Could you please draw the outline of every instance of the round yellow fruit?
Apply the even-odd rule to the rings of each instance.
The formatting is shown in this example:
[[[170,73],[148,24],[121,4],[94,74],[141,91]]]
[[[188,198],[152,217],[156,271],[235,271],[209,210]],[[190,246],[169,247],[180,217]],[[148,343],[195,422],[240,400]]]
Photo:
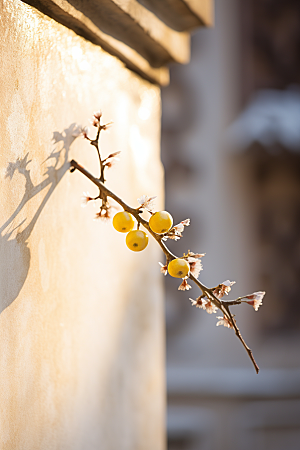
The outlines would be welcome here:
[[[149,225],[152,231],[153,231],[158,234],[163,234],[169,231],[172,227],[173,223],[173,219],[171,215],[166,211],[159,211],[152,215],[149,221]]]
[[[135,223],[133,218],[131,214],[125,211],[124,211],[117,213],[113,218],[113,227],[118,231],[124,233],[131,231],[133,228]]]
[[[172,260],[168,265],[168,271],[171,276],[177,278],[182,278],[186,277],[189,273],[190,269],[190,267],[187,261],[183,259],[179,258]]]
[[[128,233],[126,237],[126,244],[127,246],[130,250],[138,252],[144,250],[148,244],[148,237],[146,233],[142,231],[138,230],[133,230]]]

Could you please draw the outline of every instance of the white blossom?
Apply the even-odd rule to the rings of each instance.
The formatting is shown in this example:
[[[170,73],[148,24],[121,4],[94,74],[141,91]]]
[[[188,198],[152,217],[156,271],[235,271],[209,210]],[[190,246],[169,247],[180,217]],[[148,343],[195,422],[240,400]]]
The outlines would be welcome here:
[[[178,290],[188,290],[192,288],[187,282],[185,278],[184,278],[182,282],[178,288]]]
[[[206,306],[205,304],[205,309],[208,314],[216,313],[218,309],[211,301],[207,301]]]
[[[159,262],[159,264],[161,267],[160,271],[161,271],[162,274],[166,276],[168,272],[167,269],[167,265],[168,264],[164,265],[163,264]]]
[[[143,195],[138,199],[136,200],[140,203],[140,207],[143,208],[147,209],[145,210],[152,211],[154,208],[154,200],[156,197],[157,196],[149,197],[147,195]]]
[[[225,327],[229,328],[233,328],[233,326],[229,321],[227,317],[225,316],[222,317],[218,316],[217,319],[219,319],[219,320],[216,325],[217,326],[223,325]]]
[[[204,299],[207,297],[204,297],[204,298],[200,296],[201,297],[199,297],[195,300],[194,300],[190,298],[189,297],[190,302],[191,300],[192,306],[195,306],[201,309],[206,309],[206,305],[207,301]]]
[[[195,278],[198,278],[200,272],[203,268],[202,263],[201,265],[201,260],[194,258],[188,258],[188,260],[190,267],[190,271]],[[194,261],[191,261],[192,260]]]
[[[215,296],[219,299],[220,299],[226,294],[227,296],[231,289],[231,286],[235,284],[237,282],[233,281],[227,280],[221,283],[215,288],[213,292]]]
[[[246,301],[249,305],[253,306],[256,312],[261,305],[262,305],[262,301],[265,294],[265,292],[263,291],[257,291],[259,292],[255,292],[252,294],[246,296],[244,297],[248,299],[251,301]]]
[[[190,225],[190,219],[184,219],[186,220],[182,221],[178,224],[173,227],[163,236],[162,240],[166,241],[167,239],[178,240],[182,237],[182,234],[180,234],[184,231],[184,227]]]

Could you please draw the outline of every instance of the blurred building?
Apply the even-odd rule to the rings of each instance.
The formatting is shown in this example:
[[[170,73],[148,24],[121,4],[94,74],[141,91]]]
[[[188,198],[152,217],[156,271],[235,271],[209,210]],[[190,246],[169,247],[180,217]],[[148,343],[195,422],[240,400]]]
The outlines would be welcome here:
[[[217,0],[216,6],[215,28],[200,30],[193,36],[191,63],[186,67],[172,67],[170,85],[163,90],[163,111],[162,148],[166,174],[166,208],[173,213],[176,222],[189,217],[192,221],[180,241],[171,245],[177,256],[189,250],[206,253],[200,278],[205,285],[214,286],[226,279],[236,280],[230,298],[260,290],[268,291],[263,305],[257,313],[247,305],[236,307],[237,320],[245,340],[252,349],[261,371],[257,376],[247,355],[232,331],[216,325],[215,317],[191,306],[189,299],[199,295],[195,288],[188,292],[180,292],[174,279],[166,277],[167,355],[168,379],[168,426],[169,450],[283,450],[298,450],[300,445],[300,315],[300,96],[300,6],[297,0],[225,0]]]

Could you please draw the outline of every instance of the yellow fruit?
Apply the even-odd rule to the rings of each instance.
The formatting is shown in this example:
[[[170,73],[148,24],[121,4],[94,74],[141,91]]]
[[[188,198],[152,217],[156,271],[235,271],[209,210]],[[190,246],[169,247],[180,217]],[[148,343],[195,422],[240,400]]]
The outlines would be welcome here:
[[[163,234],[169,231],[172,227],[173,223],[173,219],[171,215],[166,211],[159,211],[152,215],[149,221],[149,225],[152,231],[153,231],[158,234]]]
[[[187,276],[189,273],[190,267],[187,261],[183,259],[179,258],[178,258],[171,261],[168,266],[168,270],[169,274],[173,277],[179,278],[183,278]]]
[[[148,244],[148,237],[146,233],[142,231],[138,230],[133,230],[128,233],[126,237],[126,244],[130,250],[138,252],[144,250]]]
[[[133,228],[135,223],[131,214],[125,211],[116,214],[113,218],[113,227],[118,231],[124,233],[131,231]]]

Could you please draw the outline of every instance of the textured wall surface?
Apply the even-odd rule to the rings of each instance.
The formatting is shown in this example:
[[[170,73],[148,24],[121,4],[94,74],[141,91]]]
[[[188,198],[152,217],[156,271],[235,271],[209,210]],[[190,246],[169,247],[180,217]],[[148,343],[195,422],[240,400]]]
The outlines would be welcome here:
[[[94,174],[98,173],[96,153],[86,140],[71,137],[74,123],[86,124],[95,110],[102,109],[105,122],[115,122],[109,133],[103,134],[101,142],[103,155],[122,150],[121,160],[107,175],[107,185],[131,205],[137,205],[136,199],[143,194],[158,195],[157,207],[163,204],[163,173],[159,155],[160,126],[160,90],[125,68],[120,61],[19,0],[2,0],[1,5],[0,40],[1,63],[0,119],[1,129],[0,179],[1,186],[0,234],[0,449],[5,450],[95,450],[159,450],[164,448],[164,345],[162,295],[162,281],[157,262],[161,256],[152,239],[144,253],[131,253],[125,245],[125,236],[115,231],[110,222],[92,221],[96,211],[90,204],[86,209],[79,208],[82,190],[97,195],[97,189],[79,172],[69,174],[67,161],[73,158]]]

